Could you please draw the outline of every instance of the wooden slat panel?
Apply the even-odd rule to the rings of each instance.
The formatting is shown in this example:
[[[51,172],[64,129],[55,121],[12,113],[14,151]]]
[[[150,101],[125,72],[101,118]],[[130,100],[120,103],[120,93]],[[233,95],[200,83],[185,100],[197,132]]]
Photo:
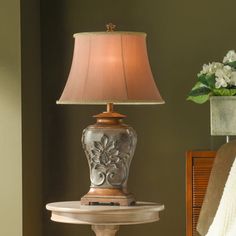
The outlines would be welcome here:
[[[215,151],[187,151],[186,154],[186,236],[200,236],[196,231],[197,222],[202,204],[205,194],[211,170],[216,153]]]
[[[212,158],[205,158],[199,157],[201,158],[195,157],[194,156],[193,163],[193,207],[201,207],[201,206],[203,202],[207,187],[211,171],[213,164],[214,159]]]

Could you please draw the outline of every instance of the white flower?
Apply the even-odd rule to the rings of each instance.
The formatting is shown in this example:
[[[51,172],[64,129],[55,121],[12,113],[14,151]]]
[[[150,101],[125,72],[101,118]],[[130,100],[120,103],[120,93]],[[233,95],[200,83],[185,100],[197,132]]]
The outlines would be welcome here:
[[[215,86],[216,88],[227,87],[227,82],[221,77],[216,77],[216,81]]]
[[[221,69],[217,69],[215,73],[216,79],[215,77],[216,81],[215,86],[217,88],[223,87],[227,87],[230,83],[232,74],[232,70],[230,66],[225,66]]]
[[[230,50],[224,58],[223,61],[223,63],[227,63],[236,61],[236,52],[234,50]]]
[[[224,79],[228,84],[230,82],[230,78],[232,73],[231,67],[229,66],[225,66],[221,69],[218,69],[216,70],[215,75],[216,77]]]
[[[231,75],[230,82],[231,85],[236,86],[236,71],[233,71]]]
[[[210,75],[216,73],[216,72],[218,69],[222,69],[224,66],[224,64],[216,62],[212,62],[214,63],[210,63],[207,65],[208,64],[204,64],[202,70],[199,74],[200,75],[205,74]]]

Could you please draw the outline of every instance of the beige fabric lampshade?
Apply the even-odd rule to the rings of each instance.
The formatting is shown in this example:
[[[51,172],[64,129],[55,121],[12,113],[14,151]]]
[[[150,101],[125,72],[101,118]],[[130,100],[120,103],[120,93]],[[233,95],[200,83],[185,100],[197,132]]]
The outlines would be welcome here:
[[[154,81],[148,58],[146,44],[146,34],[134,32],[102,32],[80,33],[74,35],[75,40],[73,60],[71,68],[67,82],[61,97],[57,103],[64,104],[104,104],[110,102],[117,104],[159,104],[164,103]]]

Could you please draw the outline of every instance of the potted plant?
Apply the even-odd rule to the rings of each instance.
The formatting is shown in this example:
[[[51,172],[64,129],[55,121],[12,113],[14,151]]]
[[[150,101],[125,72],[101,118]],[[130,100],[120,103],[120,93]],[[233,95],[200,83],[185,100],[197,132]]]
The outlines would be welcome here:
[[[205,103],[206,101],[210,100],[211,116],[211,135],[236,135],[236,54],[234,50],[230,50],[224,58],[222,63],[220,62],[213,62],[208,64],[204,64],[202,69],[198,75],[196,83],[190,92],[187,99],[196,103],[201,104]]]

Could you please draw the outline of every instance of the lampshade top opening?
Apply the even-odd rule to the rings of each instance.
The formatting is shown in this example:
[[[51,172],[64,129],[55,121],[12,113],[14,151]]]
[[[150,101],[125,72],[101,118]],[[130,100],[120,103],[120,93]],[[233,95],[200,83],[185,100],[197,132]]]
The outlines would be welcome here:
[[[114,35],[140,35],[144,36],[148,35],[144,32],[139,32],[123,31],[113,31],[109,32],[103,31],[98,31],[96,32],[83,32],[75,33],[73,36],[74,38],[78,36],[89,35],[107,35],[105,36]]]

